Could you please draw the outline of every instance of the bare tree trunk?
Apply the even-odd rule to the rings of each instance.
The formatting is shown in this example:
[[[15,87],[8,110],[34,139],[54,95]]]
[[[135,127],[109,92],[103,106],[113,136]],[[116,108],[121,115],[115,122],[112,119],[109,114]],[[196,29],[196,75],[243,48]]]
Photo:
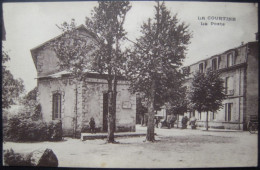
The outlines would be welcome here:
[[[152,80],[152,82],[151,93],[150,93],[151,95],[148,106],[148,120],[147,131],[146,140],[149,141],[153,141],[155,140],[154,135],[154,105],[155,89],[155,80]]]
[[[207,110],[206,117],[206,129],[208,132],[208,112]]]
[[[113,83],[114,87],[113,90],[113,94],[112,98],[113,96],[113,102],[112,100],[113,104],[113,113],[114,117],[113,118],[114,132],[116,131],[116,107],[117,93],[117,77],[115,74],[114,79],[114,85]]]
[[[154,135],[154,108],[155,92],[156,84],[155,80],[155,76],[153,76],[152,80],[152,84],[150,94],[150,98],[148,104],[148,116],[147,131],[146,140],[149,141],[153,141],[155,140]],[[158,41],[159,28],[159,1],[157,4],[158,7],[157,12],[157,28],[155,37],[156,37]],[[149,28],[151,28],[150,23],[150,18],[148,22],[149,26]],[[158,56],[158,50],[156,50],[155,55],[157,54]],[[157,46],[158,42],[156,40],[155,46]],[[153,65],[153,63],[150,64]]]
[[[107,142],[109,143],[113,143],[114,141],[114,126],[113,122],[114,118],[113,107],[113,97],[112,84],[112,80],[113,79],[109,78],[108,83],[108,115],[107,119],[108,125],[108,131]]]

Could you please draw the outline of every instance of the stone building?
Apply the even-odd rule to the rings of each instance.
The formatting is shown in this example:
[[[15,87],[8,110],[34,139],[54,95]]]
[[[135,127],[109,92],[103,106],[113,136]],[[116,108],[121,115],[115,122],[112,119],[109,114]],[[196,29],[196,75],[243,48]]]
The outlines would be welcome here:
[[[49,46],[50,40],[31,50],[32,57],[37,71],[38,100],[42,107],[43,120],[48,121],[56,120],[57,119],[62,121],[63,132],[64,136],[69,136],[83,132],[88,131],[90,118],[93,117],[96,124],[97,131],[107,131],[107,121],[106,117],[108,113],[108,97],[107,93],[108,87],[106,76],[93,72],[86,72],[86,77],[81,81],[77,81],[69,72],[59,69],[59,60],[56,54]],[[117,90],[116,117],[116,131],[135,131],[136,111],[136,96],[128,91],[129,86],[127,81],[122,78],[119,78]],[[80,37],[82,36],[90,41],[95,41],[95,37],[82,25],[77,28]],[[53,39],[59,38],[64,35],[61,35]]]
[[[187,86],[188,91],[191,86],[192,78],[195,72],[205,72],[207,69],[211,69],[215,71],[219,71],[221,77],[224,81],[225,92],[226,94],[226,98],[223,102],[224,107],[216,112],[209,113],[209,127],[214,128],[237,129],[241,130],[245,130],[250,115],[258,115],[258,79],[259,77],[258,72],[258,41],[250,42],[246,44],[242,44],[241,46],[230,49],[220,54],[218,54],[204,60],[199,61],[191,65],[184,68],[184,70],[188,71],[190,74],[186,81],[184,85]],[[198,126],[204,126],[206,119],[206,113],[202,112],[201,114],[196,111],[192,111],[184,114],[189,117],[194,115],[197,119]]]

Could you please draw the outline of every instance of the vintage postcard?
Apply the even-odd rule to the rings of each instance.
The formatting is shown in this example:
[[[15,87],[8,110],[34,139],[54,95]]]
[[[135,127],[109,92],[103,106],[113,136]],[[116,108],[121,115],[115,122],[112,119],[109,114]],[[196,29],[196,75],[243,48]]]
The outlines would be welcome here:
[[[259,76],[258,3],[177,1],[66,1],[62,2],[3,2],[2,17],[2,81],[3,166],[31,166],[97,168],[189,168],[212,167],[258,167],[258,80]]]

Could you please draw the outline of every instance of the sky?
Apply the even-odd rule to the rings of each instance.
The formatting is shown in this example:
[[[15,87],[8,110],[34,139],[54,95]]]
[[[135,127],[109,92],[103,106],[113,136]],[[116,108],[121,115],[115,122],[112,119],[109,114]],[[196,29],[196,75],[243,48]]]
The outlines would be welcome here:
[[[97,6],[97,2],[93,1],[87,2],[81,1],[79,2],[39,2],[3,3],[3,9],[4,21],[6,32],[6,41],[3,41],[3,50],[7,51],[11,59],[7,64],[8,68],[15,78],[21,78],[24,82],[26,92],[32,90],[37,84],[36,78],[37,74],[30,51],[33,48],[60,34],[61,32],[56,25],[59,25],[65,21],[69,22],[73,17],[78,25],[85,23],[85,16],[89,17],[94,6]],[[193,35],[187,50],[185,59],[183,64],[188,65],[235,47],[239,46],[242,42],[246,43],[251,41],[255,41],[255,33],[258,32],[258,8],[257,4],[251,3],[203,2],[190,2],[166,1],[166,6],[174,16],[177,12],[177,16],[180,22],[185,22],[188,26]],[[133,41],[141,35],[140,31],[140,27],[149,17],[153,19],[155,10],[154,8],[155,2],[151,1],[131,1],[132,8],[127,14],[124,27],[127,32],[127,37]],[[223,17],[232,18],[231,21],[223,20]],[[221,20],[213,20],[211,19],[222,17]]]

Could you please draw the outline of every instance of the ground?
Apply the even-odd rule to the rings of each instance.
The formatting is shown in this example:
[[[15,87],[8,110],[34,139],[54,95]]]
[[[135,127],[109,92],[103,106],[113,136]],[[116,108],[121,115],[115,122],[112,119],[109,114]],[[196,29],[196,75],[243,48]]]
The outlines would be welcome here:
[[[251,134],[245,131],[205,131],[201,129],[194,130],[188,129],[159,129],[155,128],[157,142],[144,142],[145,137],[125,137],[115,138],[120,144],[106,144],[106,141],[101,139],[82,141],[78,139],[66,138],[60,142],[49,142],[21,143],[7,142],[2,145],[4,149],[12,148],[18,152],[29,152],[41,148],[48,148],[52,149],[58,158],[60,167],[104,167],[139,168],[159,168],[202,167],[234,167],[257,166],[258,144],[258,139],[257,134]],[[137,125],[137,132],[146,132],[146,127],[141,127]]]

